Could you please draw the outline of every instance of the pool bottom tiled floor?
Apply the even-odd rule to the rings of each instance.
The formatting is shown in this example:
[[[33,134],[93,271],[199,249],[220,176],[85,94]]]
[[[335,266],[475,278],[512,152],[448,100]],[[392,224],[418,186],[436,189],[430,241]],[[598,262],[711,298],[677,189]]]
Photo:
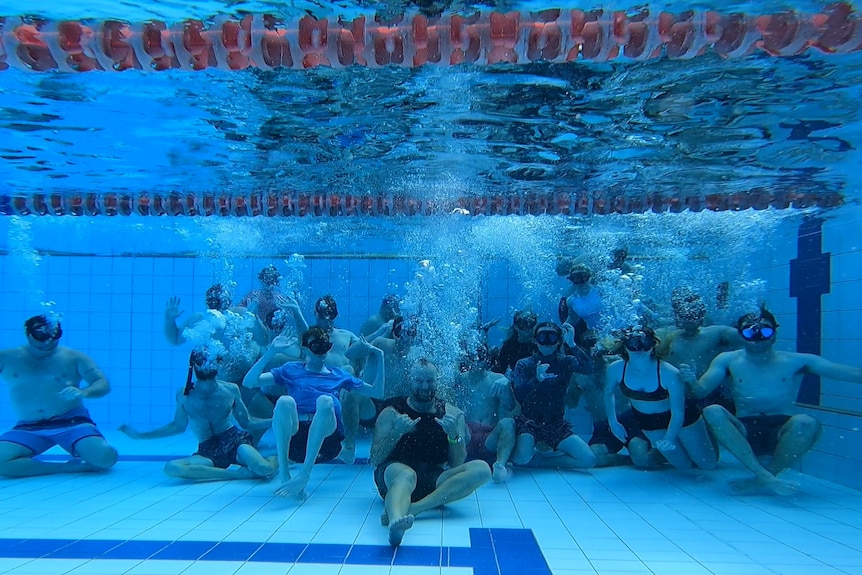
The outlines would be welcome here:
[[[188,437],[157,445],[116,441],[125,457],[110,473],[0,481],[0,574],[67,574],[300,575],[422,574],[530,575],[645,574],[862,575],[862,493],[799,474],[800,493],[786,498],[765,495],[735,496],[727,486],[727,479],[744,473],[736,464],[724,463],[714,472],[639,471],[632,468],[610,468],[582,472],[519,469],[506,485],[487,484],[471,497],[420,517],[396,552],[386,544],[386,531],[378,521],[384,507],[374,488],[369,465],[323,465],[316,467],[305,503],[272,497],[276,483],[254,481],[187,483],[164,477],[161,462],[141,455],[146,452],[185,454],[194,444]]]

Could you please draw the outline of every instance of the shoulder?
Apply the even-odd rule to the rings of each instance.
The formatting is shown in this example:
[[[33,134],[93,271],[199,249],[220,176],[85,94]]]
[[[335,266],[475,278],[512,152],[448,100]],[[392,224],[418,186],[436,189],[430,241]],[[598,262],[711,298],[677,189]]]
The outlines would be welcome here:
[[[237,396],[241,396],[240,390],[238,385],[234,383],[222,380],[218,380],[221,389],[228,392],[233,395]]]

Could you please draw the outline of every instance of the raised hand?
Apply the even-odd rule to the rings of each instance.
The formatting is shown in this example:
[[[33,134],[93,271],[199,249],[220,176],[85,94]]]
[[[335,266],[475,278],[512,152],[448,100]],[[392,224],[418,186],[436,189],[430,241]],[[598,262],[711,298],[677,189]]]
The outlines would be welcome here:
[[[691,385],[697,382],[695,362],[692,360],[691,364],[680,364],[678,371],[678,377],[681,382],[688,385]]]
[[[458,419],[451,414],[446,413],[442,418],[435,418],[435,420],[443,429],[450,438],[458,435]]]
[[[179,310],[180,302],[180,298],[174,296],[169,299],[166,304],[165,311],[165,316],[170,319],[175,319],[184,313],[184,310]]]
[[[273,352],[278,353],[285,352],[292,347],[297,343],[297,338],[292,336],[279,335],[272,340],[269,347]]]
[[[547,379],[557,378],[557,374],[547,374],[547,370],[549,369],[549,364],[539,362],[537,365],[536,372],[536,379],[541,382]]]
[[[415,428],[419,421],[419,418],[413,419],[405,414],[399,414],[393,422],[393,429],[397,434],[403,435],[412,432]]]

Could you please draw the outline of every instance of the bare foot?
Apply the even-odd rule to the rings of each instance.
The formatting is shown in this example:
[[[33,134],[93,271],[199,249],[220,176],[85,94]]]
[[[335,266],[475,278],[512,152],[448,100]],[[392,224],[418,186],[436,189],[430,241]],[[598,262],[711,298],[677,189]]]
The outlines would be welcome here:
[[[510,469],[505,465],[501,463],[494,463],[492,470],[492,480],[497,483],[501,483],[506,481],[510,473]]]
[[[354,464],[355,460],[355,447],[350,449],[343,447],[336,458],[346,464],[350,465]]]
[[[383,527],[384,525],[384,527],[389,525],[389,519],[388,515],[386,511],[384,511],[381,516],[380,518],[380,522]]]
[[[784,496],[795,494],[800,485],[794,482],[782,480],[774,477],[762,479],[756,478],[745,478],[728,481],[729,485],[734,492],[740,494],[750,494],[761,489],[766,489],[776,494]]]
[[[400,545],[406,531],[412,527],[414,522],[414,515],[405,515],[389,525],[389,541],[391,546],[396,547]]]
[[[305,488],[307,485],[310,478],[308,474],[301,473],[280,486],[280,487],[276,489],[275,494],[282,497],[296,496],[301,501],[306,498]]]

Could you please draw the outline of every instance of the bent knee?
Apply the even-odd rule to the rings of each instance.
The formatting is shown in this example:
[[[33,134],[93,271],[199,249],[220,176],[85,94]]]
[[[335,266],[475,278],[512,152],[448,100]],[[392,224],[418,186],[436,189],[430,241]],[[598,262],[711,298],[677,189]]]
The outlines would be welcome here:
[[[391,479],[389,487],[391,488],[397,485],[407,487],[411,492],[415,489],[417,482],[417,476],[415,471],[410,468],[398,470]]]
[[[328,395],[322,395],[316,399],[316,407],[318,411],[327,410],[334,410],[334,401],[332,397]]]
[[[501,431],[506,432],[510,432],[514,434],[516,428],[515,426],[515,422],[513,418],[505,418],[500,420],[497,424],[497,426]]]
[[[295,414],[297,407],[295,399],[292,397],[284,395],[278,398],[274,410],[274,415],[282,415]]]
[[[794,415],[789,422],[790,424],[790,428],[794,433],[808,437],[817,437],[821,433],[822,427],[821,423],[813,417],[805,414]]]
[[[115,465],[118,459],[118,452],[115,448],[106,445],[104,448],[99,450],[94,453],[88,453],[86,457],[81,457],[85,462],[99,469],[107,469]]]

